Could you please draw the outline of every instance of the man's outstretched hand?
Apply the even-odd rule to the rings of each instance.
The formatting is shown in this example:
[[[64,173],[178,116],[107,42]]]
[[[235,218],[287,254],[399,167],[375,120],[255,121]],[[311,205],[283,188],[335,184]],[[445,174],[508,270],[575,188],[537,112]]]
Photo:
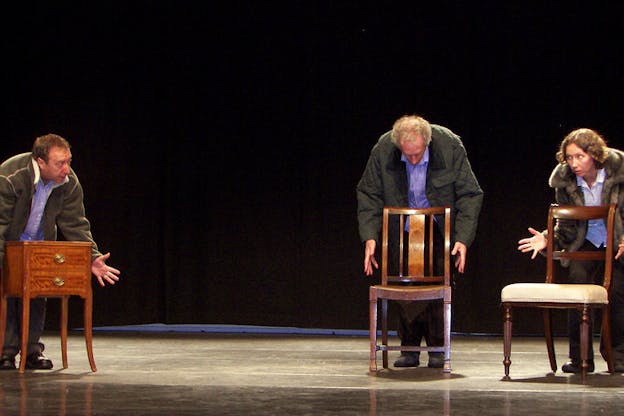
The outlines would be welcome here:
[[[92,273],[97,279],[100,285],[101,286],[105,286],[106,282],[112,285],[119,281],[119,276],[121,272],[117,269],[106,265],[106,260],[110,257],[110,253],[108,253],[103,255],[96,258],[92,263],[91,269]]]

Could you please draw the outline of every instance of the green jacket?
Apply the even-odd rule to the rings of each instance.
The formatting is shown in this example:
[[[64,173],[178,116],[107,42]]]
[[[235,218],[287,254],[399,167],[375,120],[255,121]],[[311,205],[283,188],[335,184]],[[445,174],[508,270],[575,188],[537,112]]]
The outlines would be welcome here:
[[[459,137],[447,128],[432,124],[432,138],[429,148],[430,152],[426,183],[426,194],[431,206],[452,206],[452,220],[453,240],[463,242],[468,248],[474,240],[484,194],[472,170],[464,147]],[[408,185],[405,163],[401,161],[401,151],[391,142],[390,131],[382,135],[372,150],[364,172],[356,188],[358,204],[357,212],[361,242],[373,239],[379,241],[384,206],[408,207]]]
[[[30,213],[32,197],[34,193],[36,180],[39,180],[38,166],[36,170],[30,152],[14,156],[0,165],[0,268],[4,257],[4,246],[6,241],[18,241],[26,226]],[[85,241],[92,242],[92,259],[101,255],[93,239],[90,229],[90,224],[85,215],[85,210],[83,202],[83,191],[77,176],[72,169],[66,183],[57,187],[51,192],[44,211],[43,220],[43,228],[44,240],[56,241],[59,230],[66,241]]]

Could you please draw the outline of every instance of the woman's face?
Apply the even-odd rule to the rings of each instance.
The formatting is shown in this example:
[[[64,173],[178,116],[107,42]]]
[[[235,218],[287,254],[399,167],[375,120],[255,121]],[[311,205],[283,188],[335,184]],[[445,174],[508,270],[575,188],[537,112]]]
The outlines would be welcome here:
[[[576,175],[585,179],[594,179],[597,171],[594,159],[587,153],[575,144],[572,143],[566,146],[565,153],[566,151],[566,161],[568,165],[574,173]]]

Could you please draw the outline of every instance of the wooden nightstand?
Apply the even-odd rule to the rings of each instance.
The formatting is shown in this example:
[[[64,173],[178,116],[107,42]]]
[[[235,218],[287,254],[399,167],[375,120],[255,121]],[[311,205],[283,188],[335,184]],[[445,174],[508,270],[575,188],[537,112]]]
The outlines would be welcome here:
[[[43,241],[29,242],[21,242],[7,241],[5,245],[5,253],[0,288],[0,346],[3,345],[6,326],[6,312],[7,306],[6,297],[21,297],[22,301],[21,351],[27,351],[30,310],[30,299],[38,297],[57,297],[61,299],[61,310],[60,325],[63,368],[67,368],[67,325],[69,296],[75,295],[84,299],[84,329],[88,358],[92,371],[96,371],[92,347],[92,297],[91,274],[91,252],[92,244],[88,242]],[[24,353],[20,361],[19,372],[24,373],[26,358]]]

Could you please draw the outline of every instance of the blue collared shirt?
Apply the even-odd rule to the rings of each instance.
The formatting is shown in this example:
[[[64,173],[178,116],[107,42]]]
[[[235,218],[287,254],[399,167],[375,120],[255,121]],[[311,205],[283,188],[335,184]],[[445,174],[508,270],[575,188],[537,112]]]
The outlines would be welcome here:
[[[409,162],[403,153],[401,156],[401,160],[405,162],[408,182],[408,202],[410,208],[429,208],[431,205],[427,198],[425,190],[426,186],[426,178],[429,159],[429,148],[427,147],[420,162],[414,165]]]
[[[606,174],[604,168],[598,170],[596,180],[590,188],[586,181],[577,175],[577,183],[582,189],[586,206],[596,206],[601,205],[601,196]],[[586,239],[588,240],[597,247],[606,246],[606,228],[603,219],[599,219],[597,220],[588,220],[588,229]]]
[[[20,238],[20,241],[40,241],[44,239],[42,226],[44,210],[48,199],[53,189],[61,185],[50,180],[47,184],[41,179],[38,165],[33,161],[33,165],[35,172],[35,191],[31,203],[31,209],[27,224]],[[69,181],[67,177],[65,182]]]

